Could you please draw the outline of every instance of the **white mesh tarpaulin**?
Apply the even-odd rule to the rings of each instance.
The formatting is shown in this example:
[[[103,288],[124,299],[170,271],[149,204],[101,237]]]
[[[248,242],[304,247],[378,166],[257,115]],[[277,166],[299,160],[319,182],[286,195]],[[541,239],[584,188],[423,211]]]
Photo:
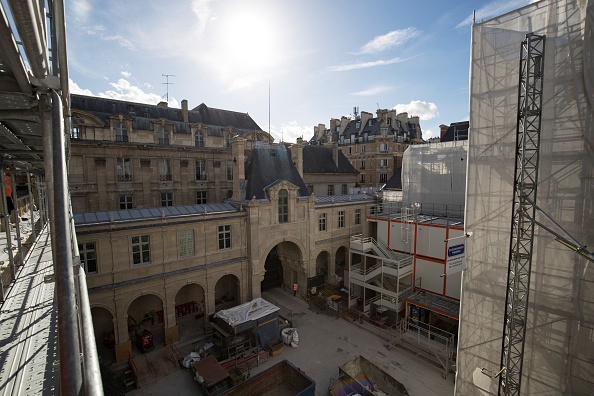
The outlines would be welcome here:
[[[464,207],[466,177],[467,155],[468,141],[463,141],[437,143],[409,146],[403,156],[402,183],[402,201],[405,206],[420,203],[424,208],[428,208],[433,204],[443,207],[449,206],[459,208]]]
[[[521,43],[529,32],[546,36],[538,192],[536,204],[583,245],[594,247],[594,121],[593,116],[594,84],[594,0],[575,1],[541,1],[494,19],[473,25],[467,195],[465,221],[466,231],[472,233],[466,244],[466,268],[463,279],[457,362],[456,395],[497,394],[499,378],[491,379],[480,372],[482,367],[494,374],[500,371],[511,229],[520,53]],[[560,243],[546,230],[537,226],[535,230],[530,289],[521,381],[521,394],[556,395],[592,394],[594,387],[594,264]],[[546,216],[538,213],[537,220],[552,228],[556,228]]]

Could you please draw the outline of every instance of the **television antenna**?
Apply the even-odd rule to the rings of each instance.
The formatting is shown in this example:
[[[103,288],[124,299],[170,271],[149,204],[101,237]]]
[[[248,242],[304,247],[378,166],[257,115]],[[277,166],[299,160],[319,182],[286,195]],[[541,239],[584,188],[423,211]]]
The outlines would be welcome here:
[[[173,85],[173,83],[171,82],[169,82],[169,77],[175,77],[175,75],[171,74],[162,74],[163,77],[166,77],[166,82],[161,84],[166,85],[167,88],[166,93],[166,100],[168,104],[169,102],[169,85]]]

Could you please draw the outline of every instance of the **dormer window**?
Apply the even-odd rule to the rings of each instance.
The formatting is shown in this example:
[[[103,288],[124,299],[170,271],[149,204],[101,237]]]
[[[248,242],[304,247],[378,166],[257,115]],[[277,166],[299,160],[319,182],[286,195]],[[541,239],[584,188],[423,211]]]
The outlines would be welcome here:
[[[373,119],[369,119],[368,124],[368,126],[372,126],[373,124]]]
[[[201,132],[197,132],[195,135],[195,147],[204,147],[204,138],[202,133]]]
[[[116,127],[115,132],[116,142],[128,142],[128,129],[126,124],[122,122],[119,122]]]
[[[387,120],[387,124],[389,127],[392,123],[390,118],[388,118]]]
[[[278,219],[279,223],[287,223],[288,221],[288,193],[286,189],[281,189],[278,194]]]
[[[80,128],[78,119],[74,118],[72,118],[71,125],[71,138],[74,139],[81,139],[82,137],[81,128]]]
[[[169,140],[168,131],[164,128],[166,127],[161,126],[159,129],[158,134],[158,144],[161,145],[169,145]]]

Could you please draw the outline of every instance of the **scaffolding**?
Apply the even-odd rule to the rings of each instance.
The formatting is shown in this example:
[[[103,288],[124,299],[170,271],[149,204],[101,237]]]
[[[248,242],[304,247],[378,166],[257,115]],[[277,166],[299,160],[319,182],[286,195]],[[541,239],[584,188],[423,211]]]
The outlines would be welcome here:
[[[594,52],[594,1],[550,1],[539,2],[473,26],[470,90],[470,123],[465,232],[471,235],[466,244],[466,268],[463,279],[457,361],[456,394],[588,394],[594,386],[594,269],[580,247],[594,244],[594,92],[592,56]],[[512,272],[530,277],[530,283],[515,286],[508,299],[508,259],[514,243],[525,236],[510,233],[510,225],[518,207],[514,208],[516,177],[515,161],[519,106],[518,77],[520,73],[519,47],[528,33],[546,37],[543,75],[541,123],[538,142],[539,160],[533,167],[538,174],[533,196],[526,195],[523,219],[515,218],[515,224],[524,223],[521,232],[533,233],[530,265]],[[506,302],[521,295],[527,298],[515,308],[522,326],[504,331],[504,324],[516,320],[506,313]],[[511,340],[513,332],[520,337],[511,342],[516,346],[524,346],[502,358],[506,345],[504,338]],[[569,245],[551,232],[552,228],[562,229],[575,243]],[[520,363],[514,367],[508,360]],[[508,384],[500,389],[502,380]]]

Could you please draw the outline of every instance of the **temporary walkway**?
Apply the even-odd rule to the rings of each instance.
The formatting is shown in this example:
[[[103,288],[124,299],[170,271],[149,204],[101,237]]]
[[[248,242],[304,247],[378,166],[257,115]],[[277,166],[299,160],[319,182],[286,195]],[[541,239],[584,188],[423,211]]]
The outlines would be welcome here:
[[[59,370],[57,354],[57,326],[52,254],[49,227],[45,226],[26,256],[24,265],[19,267],[16,279],[11,285],[0,313],[0,395],[59,395]]]

